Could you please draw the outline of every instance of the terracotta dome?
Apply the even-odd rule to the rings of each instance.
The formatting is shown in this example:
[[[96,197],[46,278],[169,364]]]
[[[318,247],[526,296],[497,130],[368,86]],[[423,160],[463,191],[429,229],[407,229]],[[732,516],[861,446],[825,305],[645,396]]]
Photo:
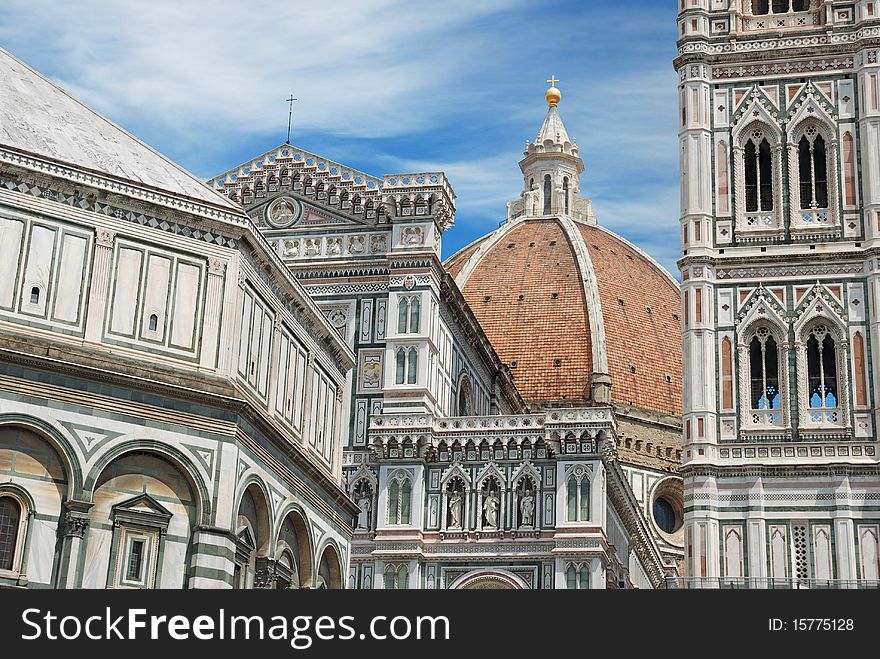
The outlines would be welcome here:
[[[616,403],[665,415],[681,415],[681,370],[680,297],[678,284],[659,264],[626,240],[591,222],[560,216],[515,219],[454,255],[445,263],[502,360],[509,365],[522,396],[536,406],[581,403]]]

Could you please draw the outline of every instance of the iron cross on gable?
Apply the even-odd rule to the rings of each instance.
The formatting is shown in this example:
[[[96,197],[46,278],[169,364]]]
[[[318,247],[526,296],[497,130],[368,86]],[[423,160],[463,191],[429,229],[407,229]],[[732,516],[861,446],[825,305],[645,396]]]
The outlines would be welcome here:
[[[283,99],[289,103],[289,119],[288,124],[287,139],[285,143],[289,145],[290,143],[291,122],[292,118],[292,106],[293,102],[299,100],[291,95],[291,94],[288,99]]]

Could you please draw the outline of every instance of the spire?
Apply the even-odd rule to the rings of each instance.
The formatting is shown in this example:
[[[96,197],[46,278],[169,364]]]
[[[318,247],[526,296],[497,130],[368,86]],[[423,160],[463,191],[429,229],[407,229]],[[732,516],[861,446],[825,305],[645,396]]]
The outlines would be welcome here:
[[[551,142],[555,144],[563,145],[571,142],[558,111],[557,107],[561,99],[561,92],[554,84],[560,81],[555,78],[555,74],[547,81],[552,86],[546,91],[545,95],[549,108],[541,128],[536,138],[535,143],[540,145],[549,140]]]

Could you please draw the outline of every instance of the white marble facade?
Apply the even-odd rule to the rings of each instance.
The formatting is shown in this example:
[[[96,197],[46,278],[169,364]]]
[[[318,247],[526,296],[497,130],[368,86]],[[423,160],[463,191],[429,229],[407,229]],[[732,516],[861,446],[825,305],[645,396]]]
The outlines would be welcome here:
[[[880,4],[869,0],[845,4],[811,0],[783,2],[701,0],[680,5],[678,59],[680,101],[682,292],[689,314],[684,320],[684,449],[686,579],[679,583],[695,587],[878,587],[880,461],[877,428],[878,375],[875,247],[879,235],[877,186],[878,52],[871,38]]]

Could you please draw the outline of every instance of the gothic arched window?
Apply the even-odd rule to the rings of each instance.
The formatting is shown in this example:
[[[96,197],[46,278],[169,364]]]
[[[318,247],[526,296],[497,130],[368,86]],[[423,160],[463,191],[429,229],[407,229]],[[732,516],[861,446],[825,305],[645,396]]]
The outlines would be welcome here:
[[[398,301],[398,334],[414,333],[418,333],[420,328],[420,299],[417,297],[400,297]]]
[[[571,476],[568,481],[567,488],[567,517],[568,521],[577,521],[577,493],[578,486],[577,479],[573,476]]]
[[[580,504],[579,508],[581,521],[589,520],[590,516],[590,484],[589,479],[583,478],[580,483]]]
[[[396,354],[396,376],[395,380],[396,384],[405,384],[406,355],[405,349],[399,348]]]
[[[753,15],[764,15],[769,13],[769,0],[751,0],[751,7]]]
[[[158,323],[158,318],[157,314],[151,314],[149,321],[149,331],[153,331],[153,332],[157,331]]]
[[[417,380],[418,366],[418,351],[414,348],[410,348],[408,355],[408,371],[407,384],[415,384]]]
[[[411,516],[411,492],[412,488],[411,481],[407,478],[394,477],[389,485],[388,498],[388,523],[392,525],[410,524]]]
[[[399,300],[398,332],[398,333],[403,334],[407,332],[409,309],[409,302],[408,298],[402,297]]]
[[[35,304],[33,305],[39,304],[40,295],[40,291],[39,287],[35,286],[31,288],[30,300],[30,304]]]
[[[388,565],[385,569],[384,576],[384,585],[385,589],[395,589],[396,583],[396,575],[397,573],[394,566]]]
[[[410,524],[411,494],[411,483],[409,479],[402,480],[400,499],[399,522],[401,524]]]
[[[566,581],[567,589],[577,589],[577,571],[574,564],[570,564],[566,571]]]
[[[744,152],[746,207],[747,212],[769,211],[773,210],[773,180],[772,161],[770,144],[761,129],[754,130],[745,145]]]
[[[420,324],[420,300],[417,298],[413,298],[410,305],[409,333],[418,333]]]
[[[579,583],[578,585],[580,589],[589,589],[589,571],[588,566],[585,564],[580,567],[579,572]]]
[[[825,141],[815,126],[810,126],[806,130],[798,143],[798,161],[800,192],[800,209],[828,208],[828,178],[826,148]]]
[[[820,325],[813,326],[808,335],[806,351],[807,355],[808,401],[809,409],[837,408],[839,399],[836,348],[835,342],[826,325]],[[822,420],[818,417],[813,420]]]
[[[761,327],[756,332],[749,344],[750,404],[752,410],[780,410],[781,402],[779,380],[779,365],[778,346],[774,337],[767,327]]]
[[[473,414],[473,403],[472,388],[470,379],[466,374],[461,376],[458,387],[457,404],[456,414],[459,416],[468,416]]]
[[[544,192],[543,197],[544,201],[543,208],[543,214],[547,215],[551,214],[552,181],[551,177],[548,173],[544,178]]]
[[[568,177],[564,177],[563,182],[563,188],[565,209],[565,213],[568,214],[569,212],[569,181]]]
[[[590,479],[586,474],[579,477],[572,473],[567,482],[567,521],[588,521],[590,517]]]
[[[16,498],[9,496],[1,496],[0,501],[0,570],[13,571],[16,566],[16,558],[19,539],[19,529],[22,517],[22,507]]]

